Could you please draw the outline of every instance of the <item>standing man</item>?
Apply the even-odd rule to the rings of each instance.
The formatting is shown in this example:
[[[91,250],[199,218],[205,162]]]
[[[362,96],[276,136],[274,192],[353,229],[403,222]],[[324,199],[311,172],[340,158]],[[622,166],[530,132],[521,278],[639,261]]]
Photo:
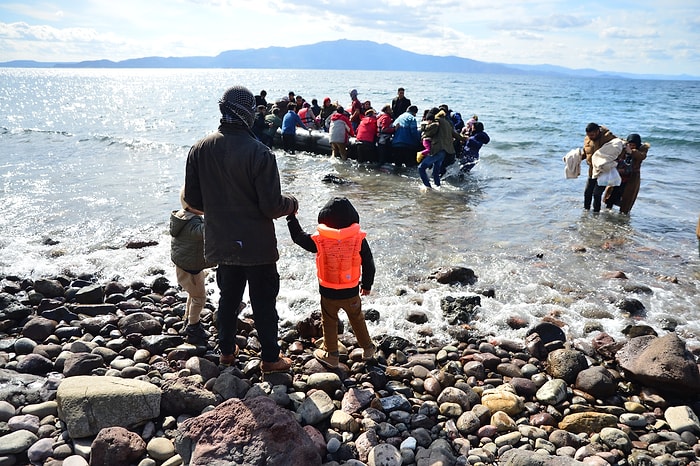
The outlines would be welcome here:
[[[218,104],[222,115],[218,129],[193,145],[186,160],[185,201],[192,208],[205,214],[204,254],[207,261],[218,264],[216,279],[220,292],[218,315],[218,340],[221,351],[220,363],[227,366],[235,363],[238,348],[235,344],[239,307],[247,284],[254,320],[261,346],[262,372],[285,371],[291,367],[291,360],[282,356],[278,342],[278,318],[276,300],[279,290],[279,276],[275,265],[279,257],[273,220],[297,212],[298,201],[293,196],[281,194],[279,173],[275,157],[267,147],[255,138],[251,130],[255,115],[255,100],[248,88],[238,85],[227,89]]]
[[[397,96],[392,100],[391,107],[393,118],[397,118],[406,111],[411,104],[411,100],[405,97],[405,91],[403,87],[399,87],[397,92]]]
[[[415,105],[411,105],[403,114],[395,118],[393,125],[395,129],[392,141],[392,155],[394,163],[398,168],[404,163],[407,167],[417,165],[416,158],[416,153],[421,147],[420,134],[416,117],[418,109]]]
[[[358,97],[358,92],[356,89],[352,89],[349,93],[351,99],[350,112],[350,119],[353,130],[357,132],[357,128],[364,113],[363,105],[360,101]]]
[[[288,153],[293,154],[295,153],[296,139],[296,127],[299,126],[306,130],[310,130],[302,121],[298,114],[296,112],[296,104],[290,101],[287,105],[287,112],[283,118],[281,127],[283,150]]]
[[[604,191],[605,187],[600,187],[601,189],[597,186],[597,178],[593,178],[593,168],[592,157],[595,152],[608,142],[616,138],[612,132],[604,126],[601,126],[593,122],[587,125],[585,129],[586,134],[583,145],[583,154],[589,167],[588,170],[588,178],[584,193],[584,210],[590,210],[592,200],[593,202],[594,212],[599,212],[601,207],[602,195]]]

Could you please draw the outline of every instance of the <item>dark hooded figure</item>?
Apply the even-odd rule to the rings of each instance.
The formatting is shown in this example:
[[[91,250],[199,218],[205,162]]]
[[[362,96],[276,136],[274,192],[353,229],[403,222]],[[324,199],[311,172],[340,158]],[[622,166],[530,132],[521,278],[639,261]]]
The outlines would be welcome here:
[[[366,233],[360,229],[358,212],[346,197],[334,197],[319,211],[317,231],[312,234],[304,232],[294,214],[287,216],[289,232],[294,242],[309,252],[316,253],[316,262],[321,300],[323,340],[323,348],[319,348],[314,351],[314,357],[326,367],[337,368],[339,363],[338,338],[338,313],[340,309],[345,310],[359,346],[363,349],[363,359],[368,360],[374,358],[375,348],[369,335],[361,308],[361,295],[369,295],[374,280],[375,268],[372,252],[366,239]]]

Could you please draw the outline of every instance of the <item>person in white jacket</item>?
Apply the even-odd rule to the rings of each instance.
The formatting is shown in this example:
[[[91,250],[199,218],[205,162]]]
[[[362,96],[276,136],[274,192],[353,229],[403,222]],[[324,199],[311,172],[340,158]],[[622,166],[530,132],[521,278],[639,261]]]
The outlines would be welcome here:
[[[329,128],[329,140],[332,151],[332,157],[339,157],[343,160],[347,160],[347,146],[350,136],[354,136],[354,132],[350,120],[345,114],[343,107],[338,105],[335,112],[330,116],[331,122]]]

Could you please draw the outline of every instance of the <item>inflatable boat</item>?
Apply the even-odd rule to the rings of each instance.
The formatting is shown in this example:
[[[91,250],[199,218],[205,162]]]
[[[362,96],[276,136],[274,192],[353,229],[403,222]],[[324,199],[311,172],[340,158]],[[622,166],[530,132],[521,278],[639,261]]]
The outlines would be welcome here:
[[[295,151],[303,151],[315,154],[327,155],[331,155],[332,151],[329,139],[329,133],[319,130],[305,130],[301,128],[296,128]],[[348,158],[356,159],[355,137],[350,138],[348,146]],[[279,128],[273,140],[273,147],[282,148],[282,138],[281,131]]]

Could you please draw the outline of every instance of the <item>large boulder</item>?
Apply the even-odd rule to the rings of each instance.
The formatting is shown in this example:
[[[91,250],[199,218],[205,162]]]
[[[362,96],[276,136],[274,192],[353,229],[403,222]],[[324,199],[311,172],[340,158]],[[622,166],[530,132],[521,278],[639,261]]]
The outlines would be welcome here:
[[[65,422],[70,438],[81,438],[96,435],[105,427],[132,427],[145,421],[157,418],[160,414],[161,390],[153,384],[137,380],[105,376],[77,376],[64,379],[59,386],[56,395],[59,418]]]
[[[313,441],[288,410],[281,408],[270,398],[261,396],[243,400],[235,399],[228,400],[202,415],[185,420],[178,428],[175,445],[184,463],[193,466],[221,466],[234,464],[242,466],[250,466],[264,464],[268,466],[297,465],[313,466],[322,464],[321,457]]]
[[[700,385],[700,372],[694,357],[687,349],[684,342],[674,333],[669,333],[661,337],[646,335],[630,339],[617,353],[616,360],[628,377],[637,381],[642,384],[656,389],[661,392],[679,394],[692,394],[697,395],[697,390]]]

